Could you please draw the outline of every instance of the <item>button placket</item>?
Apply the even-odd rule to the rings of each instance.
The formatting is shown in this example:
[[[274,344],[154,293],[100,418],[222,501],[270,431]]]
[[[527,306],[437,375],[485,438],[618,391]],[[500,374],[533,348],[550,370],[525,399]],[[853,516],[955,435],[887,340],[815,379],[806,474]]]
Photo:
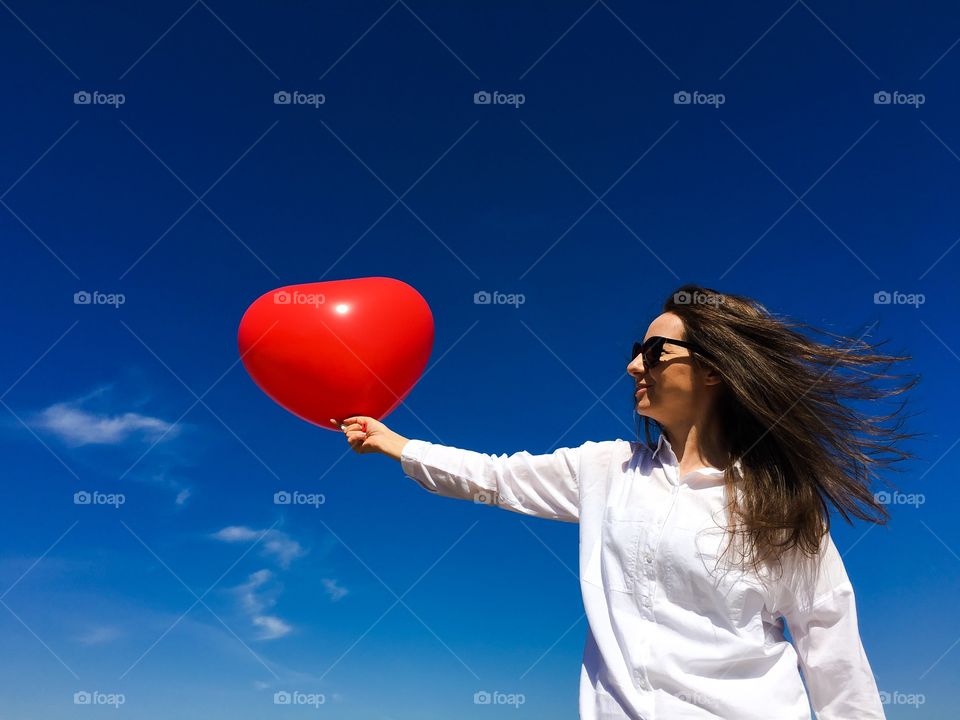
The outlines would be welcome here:
[[[641,615],[652,622],[654,618],[652,606],[653,597],[656,590],[657,579],[655,559],[663,529],[668,519],[674,511],[680,489],[675,468],[671,468],[668,475],[672,482],[671,496],[665,513],[658,515],[652,519],[650,532],[645,535],[643,546],[638,548],[637,562],[640,567],[637,584],[639,597],[638,609]],[[645,647],[638,667],[634,669],[633,675],[637,689],[648,692],[653,689],[646,671],[649,655]]]
[[[652,599],[655,588],[656,578],[653,563],[653,550],[649,543],[642,549],[642,574],[645,579],[645,584],[649,590],[644,594],[643,601],[644,605],[652,612]]]
[[[655,562],[657,549],[665,525],[675,510],[680,490],[680,486],[674,482],[672,489],[670,501],[665,514],[657,516],[654,521],[655,531],[650,533],[646,539],[648,543],[640,550],[639,559],[642,570],[641,575],[645,580],[648,591],[641,600],[642,609],[653,619],[652,601],[656,589],[657,579]]]

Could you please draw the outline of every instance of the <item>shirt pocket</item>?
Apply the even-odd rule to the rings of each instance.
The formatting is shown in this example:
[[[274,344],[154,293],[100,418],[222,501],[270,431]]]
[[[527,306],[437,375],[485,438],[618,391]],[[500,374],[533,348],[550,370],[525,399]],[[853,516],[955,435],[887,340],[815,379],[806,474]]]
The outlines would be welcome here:
[[[605,588],[616,592],[633,594],[636,586],[639,549],[643,537],[649,532],[650,524],[647,512],[641,508],[608,507],[605,511],[603,526],[600,559],[602,580]]]
[[[662,560],[663,594],[670,604],[695,614],[701,618],[706,631],[721,628],[733,631],[743,629],[744,623],[753,624],[755,611],[753,599],[757,594],[758,584],[745,569],[736,567],[735,562],[739,559],[733,549],[722,555],[728,537],[719,528],[709,527],[693,528],[673,526],[665,529],[661,536],[659,549]]]

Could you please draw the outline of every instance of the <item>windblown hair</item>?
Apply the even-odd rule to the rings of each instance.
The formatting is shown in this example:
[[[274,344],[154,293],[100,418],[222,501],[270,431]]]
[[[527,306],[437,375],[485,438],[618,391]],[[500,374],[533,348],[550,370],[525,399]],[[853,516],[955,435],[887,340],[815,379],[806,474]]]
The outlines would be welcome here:
[[[665,302],[662,310],[680,316],[685,328],[685,340],[699,344],[710,357],[694,353],[694,362],[715,369],[724,379],[716,407],[721,444],[730,456],[725,473],[731,536],[739,541],[741,559],[757,569],[779,564],[785,552],[795,551],[815,558],[830,527],[829,504],[850,524],[852,517],[883,525],[890,517],[871,489],[878,470],[915,456],[896,445],[919,434],[903,432],[905,398],[891,414],[867,416],[843,402],[887,399],[912,389],[920,375],[885,375],[891,365],[912,357],[878,353],[881,343],[869,344],[858,338],[842,336],[788,319],[775,317],[756,300],[690,284],[678,288]],[[647,446],[654,447],[650,432],[651,423],[666,431],[655,419],[643,418]],[[830,337],[831,343],[821,343],[801,333],[801,328]],[[738,477],[732,463],[739,459],[743,477]],[[901,380],[888,388],[881,381]]]

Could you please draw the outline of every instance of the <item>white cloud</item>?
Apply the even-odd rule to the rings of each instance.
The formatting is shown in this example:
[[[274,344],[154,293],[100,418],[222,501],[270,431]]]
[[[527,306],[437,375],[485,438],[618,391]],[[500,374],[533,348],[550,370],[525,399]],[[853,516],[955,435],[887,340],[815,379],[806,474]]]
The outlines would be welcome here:
[[[277,616],[264,613],[275,605],[280,589],[273,581],[273,573],[267,569],[261,569],[251,574],[246,582],[234,588],[242,609],[249,617],[252,624],[260,630],[258,638],[264,640],[272,640],[286,636],[293,630],[292,626]]]
[[[94,626],[75,638],[79,643],[89,646],[102,645],[113,641],[121,637],[121,631],[115,627],[103,626]]]
[[[133,473],[130,478],[164,488],[175,494],[174,503],[179,506],[185,505],[187,500],[193,495],[190,487],[186,486],[181,478],[180,468],[172,469],[166,461],[157,471],[149,474]],[[183,461],[179,461],[178,465],[184,465]]]
[[[262,629],[258,639],[267,640],[271,640],[283,637],[290,633],[293,628],[283,620],[275,616],[265,615],[253,617],[252,622]]]
[[[250,540],[255,539],[261,535],[263,531],[257,531],[244,526],[228,526],[215,533],[214,537],[223,541],[232,542]]]
[[[336,601],[344,597],[348,592],[347,588],[340,587],[335,579],[324,578],[322,581],[327,592],[333,601]]]
[[[97,444],[115,445],[122,443],[134,435],[141,435],[145,440],[157,442],[161,439],[169,439],[177,434],[179,428],[161,419],[133,412],[128,412],[118,415],[110,415],[88,411],[80,407],[78,403],[63,402],[54,404],[37,414],[33,421],[33,426],[52,433],[68,444],[74,446]]]
[[[275,579],[274,574],[270,569],[264,568],[250,574],[246,582],[233,588],[241,608],[259,632],[258,638],[262,640],[274,640],[290,634],[295,628],[281,618],[267,612],[275,605],[281,589]],[[241,542],[250,543],[259,541],[262,555],[270,556],[283,568],[287,568],[292,560],[306,553],[301,545],[284,532],[275,529],[259,530],[244,526],[227,526],[212,534],[213,538],[223,542],[234,543]]]
[[[305,553],[299,543],[282,533],[272,530],[265,540],[265,551],[274,555],[281,566],[285,568],[289,566],[290,562]]]
[[[281,567],[288,568],[292,560],[306,553],[300,544],[285,533],[277,530],[257,530],[244,526],[228,526],[215,533],[212,537],[225,542],[241,542],[254,541],[262,537],[261,544],[263,554],[272,555]]]
[[[273,576],[270,570],[262,569],[251,574],[247,582],[235,588],[238,594],[242,607],[250,614],[256,614],[275,603],[275,599],[263,597],[258,594],[263,586],[271,580]]]
[[[161,418],[134,411],[118,413],[111,411],[117,407],[139,408],[147,400],[131,400],[126,396],[120,397],[112,384],[97,386],[92,391],[68,401],[55,403],[32,414],[26,424],[32,429],[51,434],[70,447],[103,446],[119,448],[117,458],[122,458],[122,452],[140,453],[142,444],[165,444],[185,431],[184,423],[171,423]],[[125,465],[124,477],[136,467],[136,471],[130,474],[131,479],[165,488],[176,495],[176,505],[184,505],[191,494],[190,488],[180,476],[181,469],[191,464],[167,445],[160,459],[155,451],[149,463],[141,463],[142,455],[132,466]]]

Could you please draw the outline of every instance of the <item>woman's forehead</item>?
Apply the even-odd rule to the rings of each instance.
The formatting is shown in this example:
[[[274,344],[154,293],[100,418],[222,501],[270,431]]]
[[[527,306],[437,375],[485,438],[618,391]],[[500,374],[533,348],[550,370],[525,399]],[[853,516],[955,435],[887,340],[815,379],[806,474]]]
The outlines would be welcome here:
[[[660,336],[678,339],[684,339],[684,328],[683,323],[680,317],[673,313],[663,313],[654,319],[650,324],[644,339],[654,336]]]

